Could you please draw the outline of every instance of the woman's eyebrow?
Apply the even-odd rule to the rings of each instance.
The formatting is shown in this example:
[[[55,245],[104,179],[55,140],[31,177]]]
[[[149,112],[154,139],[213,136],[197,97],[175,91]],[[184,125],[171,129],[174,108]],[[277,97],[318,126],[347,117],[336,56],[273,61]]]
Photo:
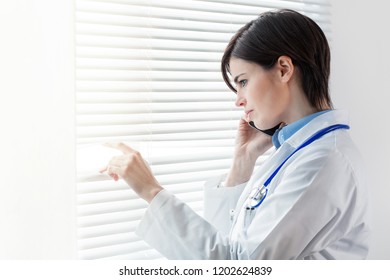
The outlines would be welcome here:
[[[238,75],[234,78],[234,83],[237,83],[239,77],[247,73],[242,73]]]

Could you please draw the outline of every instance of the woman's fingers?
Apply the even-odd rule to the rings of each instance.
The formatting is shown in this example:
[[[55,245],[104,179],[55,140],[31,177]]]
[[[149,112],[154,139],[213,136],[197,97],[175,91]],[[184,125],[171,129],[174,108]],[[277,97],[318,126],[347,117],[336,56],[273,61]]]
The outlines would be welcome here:
[[[107,171],[108,175],[114,179],[116,181],[120,180],[119,179],[118,171],[118,167],[113,166],[109,165],[108,164]]]
[[[121,142],[116,142],[118,143],[105,143],[104,146],[116,149],[121,151],[125,154],[131,153],[136,151],[132,149],[132,148]]]
[[[109,162],[107,166],[103,167],[100,169],[99,170],[100,173],[103,173],[107,171],[108,174],[109,172],[108,168],[109,166],[113,166],[120,167],[122,165],[123,165],[124,160],[124,156],[115,156],[117,157],[113,157]]]
[[[101,173],[103,173],[107,171],[108,165],[107,166],[100,168],[99,171]]]
[[[119,179],[118,171],[118,167],[113,166],[109,165],[107,165],[107,166],[99,170],[100,173],[108,172],[106,173],[116,181],[120,180]]]
[[[111,159],[107,166],[101,168],[99,171],[101,173],[107,172],[107,174],[117,181],[119,177],[123,172],[122,168],[127,164],[128,164],[127,158],[129,154],[137,153],[136,152],[136,151],[130,147],[125,144],[120,142],[115,142],[117,143],[105,143],[104,146],[112,148],[119,150],[125,154],[122,156],[116,156]]]
[[[114,157],[109,161],[108,165],[113,166],[120,167],[126,164],[127,155],[122,155],[124,156],[118,156]]]
[[[123,178],[137,170],[145,163],[141,156],[139,152],[134,150],[127,146],[123,147],[122,145],[121,150],[126,152],[126,154],[114,157],[109,161],[107,165],[99,170],[100,174],[105,172],[112,177],[113,174],[117,175],[116,178],[122,177]],[[118,147],[116,144],[114,147]]]
[[[105,146],[117,149],[123,152],[123,155],[113,157],[106,166],[100,169],[101,173],[105,172],[116,181],[121,178],[142,198],[149,202],[151,201],[158,192],[162,190],[161,185],[157,181],[152,172],[147,162],[143,158],[141,154],[137,151],[122,143],[107,143]]]

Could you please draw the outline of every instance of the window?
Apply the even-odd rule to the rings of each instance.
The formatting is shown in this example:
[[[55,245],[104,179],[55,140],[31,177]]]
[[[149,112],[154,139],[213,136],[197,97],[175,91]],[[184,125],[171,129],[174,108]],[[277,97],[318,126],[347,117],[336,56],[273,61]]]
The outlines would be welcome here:
[[[202,190],[204,182],[210,177],[227,172],[232,154],[237,121],[242,112],[234,106],[235,95],[229,92],[221,77],[220,70],[220,61],[222,53],[231,36],[244,24],[264,11],[276,8],[291,8],[307,14],[319,23],[326,33],[330,29],[328,6],[322,1],[282,1],[216,0],[202,1],[116,0],[98,1],[76,0],[76,76],[78,168],[78,229],[79,258],[84,259],[150,259],[163,257],[133,234],[147,206],[123,181],[115,182],[97,173],[99,165],[106,163],[115,152],[101,146],[105,142],[122,141],[139,150],[150,164],[159,182],[185,202],[197,212],[202,215]]]

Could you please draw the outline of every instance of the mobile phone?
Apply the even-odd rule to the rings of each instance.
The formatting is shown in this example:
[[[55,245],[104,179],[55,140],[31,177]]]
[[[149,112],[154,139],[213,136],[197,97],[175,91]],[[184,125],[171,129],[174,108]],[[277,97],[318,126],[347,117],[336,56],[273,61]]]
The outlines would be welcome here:
[[[269,129],[263,130],[260,129],[255,126],[253,121],[250,121],[248,124],[252,127],[259,131],[260,131],[270,136],[272,136],[280,126],[280,124],[279,124],[274,127]]]

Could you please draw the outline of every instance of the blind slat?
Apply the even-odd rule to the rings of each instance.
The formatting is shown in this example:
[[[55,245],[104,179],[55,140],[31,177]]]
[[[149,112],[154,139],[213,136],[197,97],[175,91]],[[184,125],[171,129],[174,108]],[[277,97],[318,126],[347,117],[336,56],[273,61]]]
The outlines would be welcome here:
[[[111,136],[105,137],[101,136],[97,137],[86,137],[77,139],[77,143],[82,144],[93,143],[116,142],[156,142],[160,141],[171,142],[186,142],[191,143],[196,140],[202,142],[208,143],[208,141],[213,142],[211,141],[223,140],[227,141],[234,140],[235,135],[235,131],[209,131],[205,132],[181,133],[176,135],[174,134],[157,134],[125,136]]]
[[[204,10],[202,7],[202,3],[198,3],[194,1],[190,4],[199,4],[200,9],[184,9],[176,5],[182,2],[180,1],[175,1],[175,5],[170,7],[166,6],[161,7],[155,6],[146,6],[144,1],[140,2],[139,5],[132,5],[130,1],[126,4],[116,3],[109,3],[93,1],[82,1],[80,0],[76,2],[76,7],[77,11],[91,12],[115,15],[138,16],[154,18],[179,19],[179,20],[184,18],[191,20],[204,22],[235,23],[244,23],[248,21],[256,15],[256,12],[265,11],[267,9],[260,8],[255,12],[253,9],[245,9],[245,13],[239,14],[237,12],[237,6],[220,5],[218,10],[212,11]],[[226,14],[230,14],[227,18]],[[168,2],[164,1],[165,5]]]
[[[162,259],[163,257],[156,250],[152,249],[147,249],[149,250],[140,250],[126,254],[118,254],[114,256],[102,258],[102,259],[107,260],[122,260],[126,259],[135,260],[147,260]],[[92,259],[95,259],[94,255],[93,257],[92,255]]]
[[[109,213],[97,215],[91,215],[78,218],[78,226],[81,228],[86,228],[103,225],[107,225],[126,222],[139,220],[143,215],[146,209],[140,209],[136,210],[128,211],[116,213]],[[115,239],[116,243],[122,242],[121,240]],[[122,235],[129,236],[129,232]],[[88,244],[94,241],[89,239]],[[83,245],[85,243],[78,243]],[[83,247],[88,247],[87,245]],[[115,238],[110,236],[111,238]],[[88,246],[91,247],[93,246]]]
[[[131,205],[128,200],[126,201],[118,201],[95,204],[78,205],[78,213],[80,217],[87,216],[91,216],[110,213],[128,211],[137,211],[141,209],[146,209],[146,202],[138,202],[135,200],[131,200],[132,204]],[[125,223],[117,224],[113,227],[109,225],[102,227],[89,227],[83,228],[79,227],[78,234],[80,239],[95,237],[99,236],[112,234],[129,232],[133,232],[138,224],[138,221],[128,221]],[[200,201],[185,201],[190,207],[194,204],[199,203],[203,203]]]
[[[201,71],[206,72],[213,71],[219,71],[219,65],[212,61],[193,61],[189,63],[185,61],[176,60],[163,60],[165,61],[153,60],[150,61],[141,59],[133,60],[118,56],[118,59],[107,57],[92,57],[88,49],[94,50],[98,48],[78,47],[77,50],[77,58],[76,65],[77,69],[108,69],[131,70],[149,70],[172,71]]]
[[[141,0],[137,1],[133,0],[129,1],[84,1],[78,0],[76,7],[78,11],[85,11],[98,12],[117,15],[142,16],[154,18],[173,18],[178,19],[185,18],[205,22],[224,22],[245,23],[255,16],[270,9],[274,9],[289,8],[308,13],[312,13],[316,15],[315,19],[317,20],[323,16],[329,16],[329,9],[324,9],[324,5],[308,5],[303,2],[285,1],[261,1],[261,3],[246,2],[242,4],[239,2],[231,3],[224,2],[216,3],[205,1],[166,1],[162,2],[157,0],[151,0],[147,2]]]
[[[176,133],[199,132],[206,132],[210,131],[213,132],[218,131],[233,130],[236,126],[236,120],[232,121],[221,121],[195,122],[189,122],[185,124],[181,123],[173,123],[153,124],[149,124],[146,129],[144,124],[127,125],[105,126],[96,126],[79,128],[77,131],[77,135],[80,137],[117,136],[120,135],[146,135],[152,132],[154,134],[169,134]]]
[[[164,94],[153,92],[144,93],[142,92],[96,92],[90,91],[88,92],[79,92],[77,99],[78,104],[86,103],[84,104],[113,103],[145,103],[149,102],[158,103],[167,103],[193,102],[197,103],[202,102],[228,102],[232,103],[235,99],[235,94],[233,97],[233,93],[219,92],[164,92]],[[210,112],[212,115],[214,112]],[[163,115],[159,116],[163,118]]]
[[[85,239],[80,241],[78,244],[79,249],[85,250],[90,249],[96,248],[102,246],[106,246],[125,243],[126,242],[136,242],[141,241],[141,239],[133,233],[122,233],[120,234],[110,235],[106,236],[91,238]]]
[[[126,184],[119,181],[114,184],[108,184],[103,181],[96,182],[77,182],[78,188],[78,194],[86,194],[103,192],[107,192],[121,190],[127,190],[130,188]],[[171,192],[175,194],[188,191],[192,192],[195,191],[199,191],[202,186],[197,182],[189,182],[189,183],[165,185],[164,187]]]
[[[197,52],[212,53],[219,53],[224,49],[225,44],[219,42],[210,42],[192,39],[192,38],[185,39],[180,37],[172,39],[164,39],[138,38],[134,40],[129,39],[125,34],[121,37],[107,36],[101,35],[88,34],[84,35],[77,35],[76,40],[80,46],[89,47],[101,48],[100,53],[103,48],[109,50],[103,55],[110,57],[127,56],[133,58],[140,58],[145,57],[146,59],[151,56],[166,60],[170,52],[182,52],[184,57],[191,55],[195,55]],[[82,54],[83,53],[77,50],[76,55]],[[197,57],[202,57],[202,54],[197,54]],[[103,56],[102,54],[97,52],[97,55]],[[171,58],[176,58],[172,53]],[[111,50],[117,48],[116,52]],[[221,37],[221,42],[224,40]],[[93,56],[93,53],[88,54]]]
[[[95,23],[96,24],[81,23],[77,25],[76,34],[87,36],[96,36],[109,38],[122,37],[125,39],[132,38],[136,38],[137,42],[143,39],[147,39],[149,44],[153,46],[153,41],[155,44],[159,42],[164,45],[165,40],[176,40],[178,45],[172,46],[179,49],[181,44],[185,45],[187,41],[199,41],[211,46],[218,46],[217,50],[220,48],[225,46],[225,42],[230,39],[230,34],[225,32],[219,32],[188,30],[162,29],[150,27],[140,27],[138,28],[122,26],[114,26]]]
[[[145,81],[209,81],[221,81],[221,75],[219,71],[213,72],[199,72],[189,71],[185,72],[173,71],[137,71],[115,70],[78,70],[76,74],[76,78],[81,81],[83,80],[90,81],[126,81],[130,80]]]
[[[235,118],[238,119],[242,114],[242,112],[235,112],[237,113],[230,112],[230,116],[223,111],[218,111],[206,115],[202,112],[180,113],[180,119],[177,118],[177,113],[159,113],[152,117],[150,117],[147,113],[134,115],[129,114],[125,115],[124,114],[106,115],[102,116],[94,114],[86,115],[80,115],[77,119],[77,123],[80,128],[85,126],[120,125],[141,124],[146,125],[152,123],[177,123],[179,124],[183,122],[198,122],[217,121],[230,120]]]
[[[109,104],[78,104],[76,108],[78,114],[129,114],[162,113],[169,113],[204,112],[208,112],[223,111],[227,113],[238,110],[232,106],[231,102],[194,102],[190,104],[188,103],[164,103],[163,102],[150,104],[145,103],[115,104],[117,103]]]
[[[123,190],[125,191],[121,191],[102,193],[98,193],[79,195],[78,198],[78,205],[82,206],[85,205],[95,205],[97,208],[99,204],[112,203],[127,201],[129,204],[133,204],[132,201],[137,199],[134,194],[129,191]],[[192,201],[201,200],[202,192],[200,191],[198,192],[190,192],[180,193],[176,196],[187,198],[188,201]],[[169,180],[185,180],[189,177],[182,176],[182,178],[169,178]],[[137,204],[142,210],[144,205]],[[197,175],[199,178],[201,175]],[[192,175],[195,177],[196,175]],[[190,181],[192,180],[187,180]]]
[[[117,244],[109,246],[104,246],[97,248],[84,250],[80,251],[80,254],[82,259],[105,258],[115,256],[119,254],[123,254],[146,250],[151,248],[147,245],[147,244],[141,241],[136,241],[138,242],[129,242],[121,244]]]
[[[140,27],[150,27],[170,30],[172,29],[179,30],[205,31],[210,32],[231,33],[231,30],[238,30],[241,26],[241,24],[224,23],[217,23],[203,22],[186,19],[178,19],[154,18],[146,16],[136,16],[114,15],[90,12],[77,11],[76,13],[77,21],[81,23],[102,24],[109,26],[113,26]]]
[[[182,50],[172,49],[172,47],[165,49],[150,49],[146,46],[130,40],[117,38],[113,39],[108,38],[106,39],[96,36],[89,36],[78,40],[78,44],[82,47],[76,49],[76,56],[79,57],[116,59],[149,60],[173,61],[178,62],[182,61],[205,62],[213,62],[218,64],[221,58],[221,53],[217,51],[201,51],[192,46],[190,50]],[[91,45],[95,45],[95,47],[91,47]]]

